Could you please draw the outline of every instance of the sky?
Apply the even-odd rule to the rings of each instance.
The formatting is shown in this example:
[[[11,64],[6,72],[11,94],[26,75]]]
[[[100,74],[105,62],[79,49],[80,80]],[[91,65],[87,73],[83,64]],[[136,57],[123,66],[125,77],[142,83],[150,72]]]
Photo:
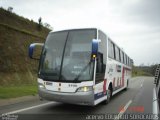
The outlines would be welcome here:
[[[160,0],[0,0],[0,6],[6,9],[9,7],[13,7],[13,12],[19,15],[29,19],[38,22],[39,17],[41,17],[43,23],[47,23],[52,26],[54,31],[67,29],[78,28],[91,28],[95,27],[100,29],[103,31],[129,55],[134,61],[134,65],[148,65],[160,63],[160,4]]]

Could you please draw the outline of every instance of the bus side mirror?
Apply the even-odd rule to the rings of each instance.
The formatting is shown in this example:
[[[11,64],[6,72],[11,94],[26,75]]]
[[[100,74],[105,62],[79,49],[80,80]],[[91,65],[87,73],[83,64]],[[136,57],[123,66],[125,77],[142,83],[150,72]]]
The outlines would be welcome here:
[[[97,39],[93,39],[92,42],[92,56],[95,55],[97,55],[98,51],[98,40]]]
[[[28,52],[30,53],[28,53],[30,58],[33,59],[39,60],[40,59],[40,55],[42,50],[42,48],[44,44],[42,43],[32,43],[31,45],[30,43],[29,50]]]

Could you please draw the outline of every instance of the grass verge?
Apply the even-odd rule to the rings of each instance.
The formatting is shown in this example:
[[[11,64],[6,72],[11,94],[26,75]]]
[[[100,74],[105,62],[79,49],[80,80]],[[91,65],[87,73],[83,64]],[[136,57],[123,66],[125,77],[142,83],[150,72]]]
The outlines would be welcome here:
[[[21,86],[10,86],[8,87],[4,86],[0,87],[0,99],[4,99],[13,98],[25,96],[30,95],[36,95],[37,93],[37,85],[23,85]]]

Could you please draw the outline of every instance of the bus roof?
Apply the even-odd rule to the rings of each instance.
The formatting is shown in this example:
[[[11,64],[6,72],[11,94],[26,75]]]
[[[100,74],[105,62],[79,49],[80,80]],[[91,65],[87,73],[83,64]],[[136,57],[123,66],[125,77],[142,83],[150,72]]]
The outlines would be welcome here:
[[[70,31],[83,30],[98,30],[98,28],[76,28],[74,29],[67,29],[55,31],[51,31],[50,33],[60,32],[65,31]]]

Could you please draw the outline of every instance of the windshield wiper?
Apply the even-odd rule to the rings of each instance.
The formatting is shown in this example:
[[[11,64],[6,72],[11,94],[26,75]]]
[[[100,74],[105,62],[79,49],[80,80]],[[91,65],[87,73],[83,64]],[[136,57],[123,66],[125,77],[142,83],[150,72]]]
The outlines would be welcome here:
[[[86,69],[90,66],[91,62],[91,61],[84,67],[83,71],[82,69],[81,71],[74,80],[75,81],[76,81],[80,78],[84,71],[86,71]]]

